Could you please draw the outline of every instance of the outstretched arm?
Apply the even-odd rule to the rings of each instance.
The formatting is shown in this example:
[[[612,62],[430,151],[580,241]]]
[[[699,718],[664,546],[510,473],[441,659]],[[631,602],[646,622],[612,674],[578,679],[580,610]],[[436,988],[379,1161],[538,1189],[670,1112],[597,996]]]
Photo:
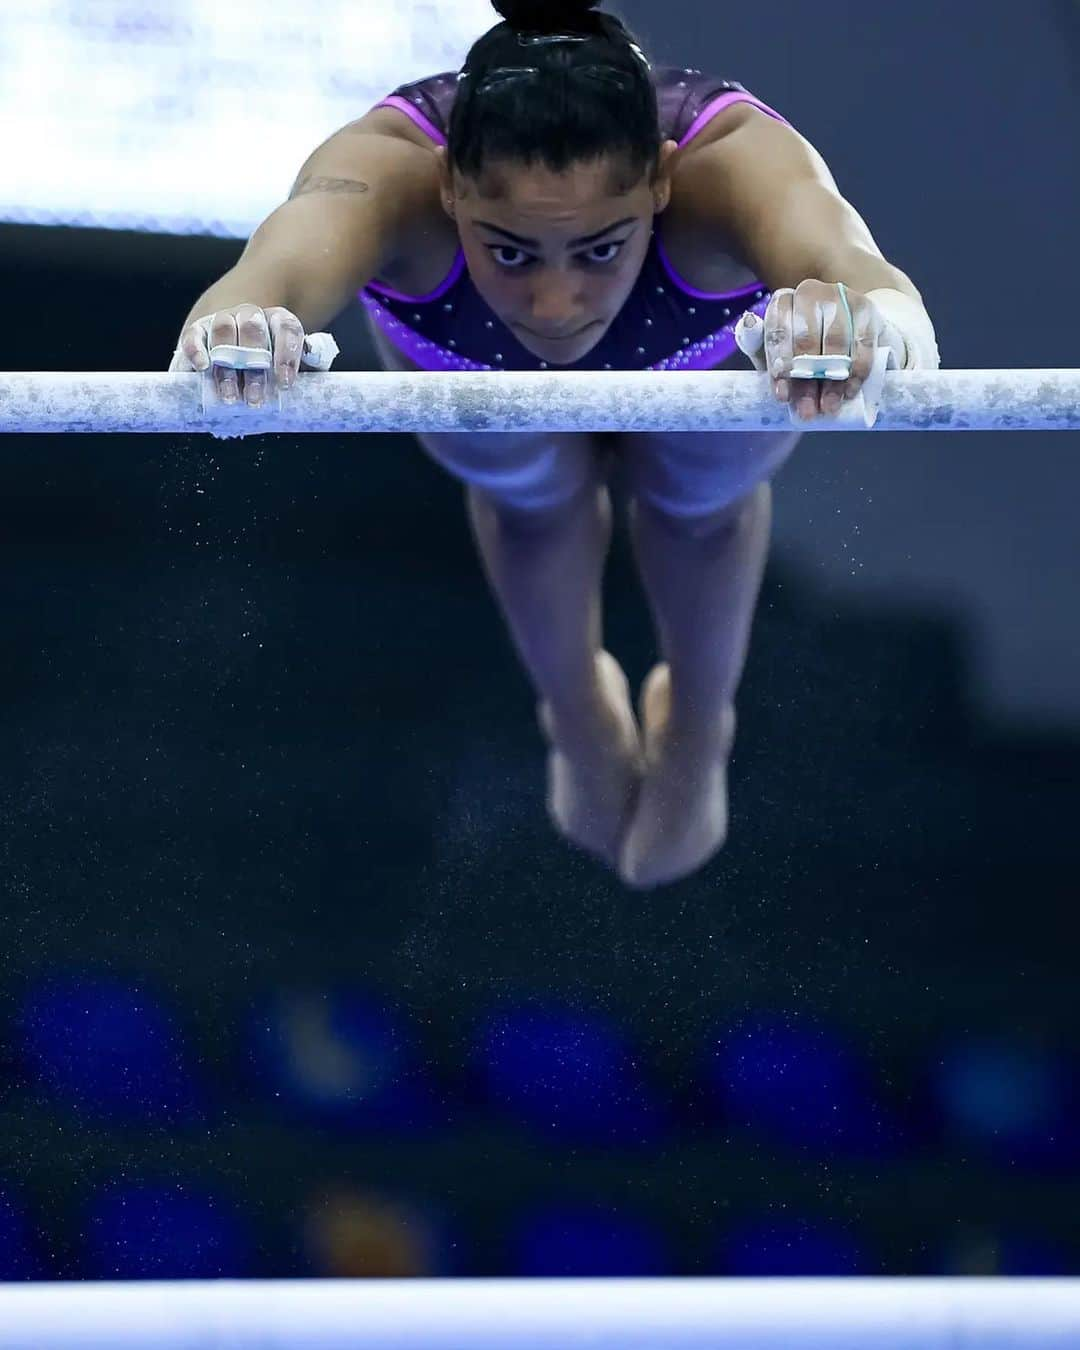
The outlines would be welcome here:
[[[839,413],[842,399],[853,399],[870,376],[879,347],[890,347],[902,369],[936,369],[940,363],[935,334],[920,293],[906,274],[885,259],[857,210],[842,197],[824,159],[803,136],[750,104],[729,107],[713,137],[676,170],[683,222],[689,219],[701,249],[709,239],[727,238],[774,293],[765,317],[762,348],[752,362],[773,377],[775,395],[805,418]],[[851,357],[842,389],[834,382],[794,377],[796,357],[821,355]]]
[[[885,259],[860,214],[840,193],[824,158],[801,134],[745,102],[725,109],[719,133],[680,167],[679,195],[702,238],[730,235],[770,290],[798,286],[803,280],[841,281],[858,292],[891,287],[921,302],[921,295],[908,276]]]

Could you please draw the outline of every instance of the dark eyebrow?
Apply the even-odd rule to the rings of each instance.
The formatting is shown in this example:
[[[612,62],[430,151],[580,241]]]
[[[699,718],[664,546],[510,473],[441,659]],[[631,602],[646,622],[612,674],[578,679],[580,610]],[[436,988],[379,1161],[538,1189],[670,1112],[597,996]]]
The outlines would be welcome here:
[[[568,242],[568,247],[575,247],[592,243],[614,230],[628,224],[635,223],[637,218],[632,216],[615,222],[600,230],[591,234],[573,239]],[[475,224],[502,235],[514,243],[522,246],[536,249],[540,247],[540,241],[518,235],[486,221],[476,220]]]

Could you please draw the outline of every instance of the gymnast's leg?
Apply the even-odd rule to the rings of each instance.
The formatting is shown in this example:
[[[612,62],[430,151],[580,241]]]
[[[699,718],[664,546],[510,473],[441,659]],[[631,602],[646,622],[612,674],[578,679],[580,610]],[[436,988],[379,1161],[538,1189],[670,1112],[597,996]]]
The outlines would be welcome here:
[[[549,744],[547,808],[555,825],[566,838],[614,866],[618,843],[633,808],[641,775],[641,744],[625,674],[602,645],[601,582],[612,531],[612,509],[599,452],[588,435],[485,435],[419,437],[428,452],[467,481],[468,518],[485,573],[518,653],[540,697],[538,719]]]
[[[614,866],[620,838],[634,806],[641,773],[641,746],[625,674],[602,645],[601,582],[612,531],[612,510],[608,488],[600,478],[599,456],[590,453],[591,471],[572,496],[550,506],[522,509],[474,486],[468,488],[469,519],[486,574],[519,653],[540,695],[539,722],[550,744],[547,805],[549,814],[563,836]]]
[[[684,433],[661,435],[629,435],[624,438],[632,495],[631,538],[664,661],[652,670],[641,697],[647,768],[634,817],[621,845],[619,872],[626,884],[644,887],[674,881],[698,869],[722,846],[727,834],[727,764],[735,734],[734,699],[746,659],[752,623],[767,556],[771,526],[771,489],[768,481],[795,448],[799,432],[769,435]]]
[[[468,519],[485,573],[517,652],[539,696],[538,721],[549,743],[547,808],[554,825],[565,838],[614,866],[619,840],[634,805],[641,776],[641,745],[626,678],[615,659],[602,648],[601,581],[612,530],[612,507],[606,482],[609,445],[586,433],[442,433],[417,436],[426,454],[466,485]],[[416,370],[415,365],[371,326],[373,344],[385,369]]]

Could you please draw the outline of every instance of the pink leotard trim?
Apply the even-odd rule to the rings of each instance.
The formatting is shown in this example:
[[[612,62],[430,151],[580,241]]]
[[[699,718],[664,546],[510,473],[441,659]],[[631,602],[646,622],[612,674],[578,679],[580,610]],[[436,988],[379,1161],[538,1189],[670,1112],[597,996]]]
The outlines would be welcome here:
[[[739,91],[731,91],[716,98],[706,105],[679,142],[679,148],[683,147],[698,134],[707,123],[726,107],[739,102],[748,102],[761,109],[777,120],[790,125],[780,114],[750,94]]]
[[[462,356],[422,337],[381,305],[374,297],[361,293],[360,298],[363,305],[394,346],[423,370],[494,371],[503,369]],[[753,305],[734,305],[735,312],[727,325],[644,369],[661,371],[698,371],[711,370],[736,352],[734,330],[743,312],[751,312],[764,318],[771,296],[767,294]],[[549,368],[541,362],[540,369]]]
[[[417,107],[398,95],[391,95],[374,105],[375,108],[387,106],[395,108],[404,113],[431,138],[441,145],[447,146],[447,138]]]
[[[447,276],[434,290],[424,295],[414,296],[403,293],[372,279],[367,284],[369,288],[399,301],[421,303],[436,300],[455,284],[465,266],[464,251],[459,247]],[[445,146],[448,140],[431,121],[415,106],[400,96],[392,95],[378,103],[375,107],[391,106],[404,113],[427,135],[439,144]]]
[[[679,148],[685,146],[719,113],[737,103],[749,103],[789,127],[791,122],[751,94],[736,89],[720,95],[705,105],[679,143]],[[700,290],[683,279],[673,265],[660,235],[659,220],[655,233],[657,256],[674,285],[685,294],[699,300],[736,300],[760,288],[760,282],[752,282],[735,290]],[[376,281],[368,281],[366,288],[407,304],[420,304],[437,299],[453,287],[464,269],[464,250],[458,248],[450,269],[436,288],[421,296],[412,296]],[[396,93],[376,104],[376,108],[396,108],[440,146],[444,146],[448,139],[416,106]],[[655,369],[664,369],[667,363],[661,362]],[[699,369],[699,367],[682,365],[682,369]],[[450,360],[463,360],[448,353]],[[706,354],[702,351],[698,359]]]
[[[367,287],[393,299],[405,302],[422,303],[436,300],[448,291],[457,281],[465,266],[465,258],[463,250],[459,247],[450,271],[440,284],[432,291],[424,295],[414,296],[403,293],[373,279],[367,283]]]
[[[751,95],[738,91],[732,91],[712,100],[701,112],[679,143],[680,149],[689,143],[719,112],[736,103],[747,102],[757,107],[785,125],[790,125],[781,115]],[[662,216],[654,233],[659,258],[671,281],[683,292],[695,298],[713,300],[730,298],[759,288],[756,284],[728,292],[709,292],[694,287],[678,274],[663,244],[660,227]]]

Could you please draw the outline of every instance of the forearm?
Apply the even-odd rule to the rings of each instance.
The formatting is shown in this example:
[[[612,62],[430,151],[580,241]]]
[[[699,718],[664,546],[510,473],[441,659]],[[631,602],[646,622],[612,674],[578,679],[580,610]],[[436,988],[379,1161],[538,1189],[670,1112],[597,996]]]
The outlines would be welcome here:
[[[821,263],[813,279],[829,283],[841,282],[851,290],[865,294],[881,289],[896,290],[923,305],[922,296],[910,278],[878,253],[856,248],[850,248],[837,253]]]
[[[198,297],[180,327],[185,328],[193,321],[223,309],[245,303],[257,304],[265,308],[280,305],[291,309],[289,278],[277,269],[247,265],[241,260]],[[305,332],[310,330],[305,322]]]
[[[935,370],[940,368],[941,359],[933,323],[920,293],[908,276],[876,253],[869,254],[862,250],[851,250],[839,258],[816,279],[832,283],[841,282],[851,290],[866,295],[874,304],[885,323],[884,336],[894,349],[901,369]]]
[[[851,289],[863,293],[879,289],[894,289],[921,303],[921,295],[909,277],[883,257],[867,225],[850,202],[818,182],[801,182],[790,187],[766,219],[757,220],[753,232],[746,232],[748,250],[759,277],[773,290],[798,287],[805,280],[813,279],[832,284],[842,282]]]
[[[197,298],[181,326],[185,328],[192,321],[224,309],[247,303],[267,308],[281,306],[296,314],[307,333],[324,330],[344,306],[349,297],[311,280],[310,269],[297,268],[254,257],[243,257]]]
[[[307,333],[324,330],[370,279],[379,274],[387,252],[385,229],[375,207],[326,195],[318,199],[312,196],[286,202],[255,230],[237,263],[196,299],[183,326],[208,314],[246,302],[268,308],[280,305],[297,315]]]

